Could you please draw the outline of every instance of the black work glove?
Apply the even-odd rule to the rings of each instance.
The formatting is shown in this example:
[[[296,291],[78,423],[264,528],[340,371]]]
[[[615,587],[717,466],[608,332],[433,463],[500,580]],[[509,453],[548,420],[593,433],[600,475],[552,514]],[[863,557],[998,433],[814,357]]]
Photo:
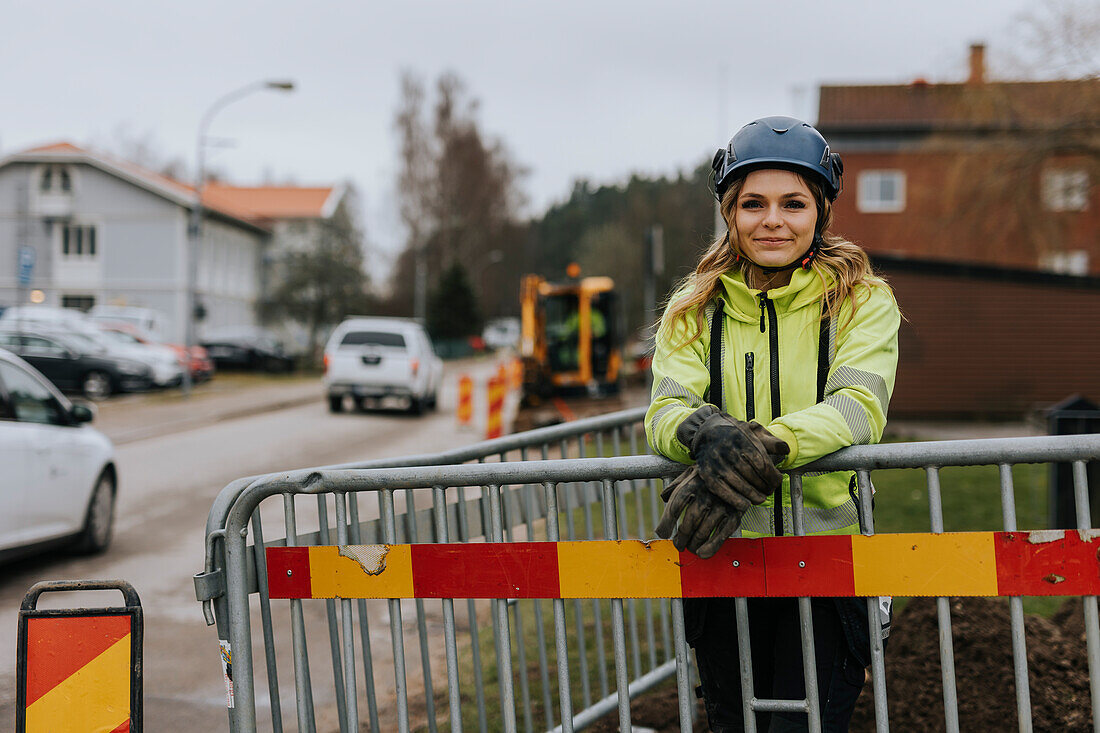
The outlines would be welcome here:
[[[757,423],[738,420],[710,405],[704,405],[685,420],[677,430],[677,438],[689,448],[705,484],[715,497],[743,512],[751,505],[761,504],[782,485],[782,473],[775,467],[789,452],[789,446]]]
[[[672,537],[674,547],[679,551],[686,549],[703,559],[713,556],[727,539],[739,528],[742,511],[718,499],[709,491],[696,466],[691,466],[667,485],[661,496],[667,502],[663,515],[655,530],[658,537],[665,539]]]

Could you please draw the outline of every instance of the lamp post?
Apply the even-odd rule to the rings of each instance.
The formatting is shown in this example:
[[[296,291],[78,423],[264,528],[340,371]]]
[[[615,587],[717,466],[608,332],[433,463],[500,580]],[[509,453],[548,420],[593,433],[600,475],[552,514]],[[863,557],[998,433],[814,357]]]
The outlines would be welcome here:
[[[483,285],[483,279],[486,272],[489,268],[504,261],[505,257],[504,251],[499,249],[494,249],[486,254],[486,261],[481,264],[476,271],[476,275],[471,271],[471,287],[474,288],[476,294],[480,299],[482,308],[485,309],[486,293],[486,289]]]
[[[294,82],[287,80],[262,80],[237,89],[216,100],[206,111],[200,121],[196,150],[196,163],[195,202],[192,208],[189,223],[186,257],[185,342],[187,365],[183,371],[181,390],[184,398],[189,398],[192,382],[190,369],[191,351],[195,344],[195,321],[197,302],[197,275],[202,233],[203,208],[202,199],[205,186],[205,153],[206,133],[214,116],[228,105],[256,91],[269,90],[288,92],[295,90]]]

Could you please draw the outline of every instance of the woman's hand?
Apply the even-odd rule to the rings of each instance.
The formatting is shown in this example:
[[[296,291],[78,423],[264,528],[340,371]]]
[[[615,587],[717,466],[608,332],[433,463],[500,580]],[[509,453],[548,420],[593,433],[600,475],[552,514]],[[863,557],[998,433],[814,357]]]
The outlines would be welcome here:
[[[783,474],[775,467],[789,452],[789,446],[757,423],[738,420],[710,405],[704,405],[685,420],[678,431],[678,438],[689,448],[707,488],[719,499],[745,512],[750,506],[761,504],[781,486]]]
[[[674,546],[679,551],[686,549],[703,559],[713,556],[727,539],[739,528],[743,512],[717,498],[709,491],[696,465],[688,468],[666,486],[661,498],[667,502],[663,515],[655,530],[658,537],[665,539],[672,538]]]

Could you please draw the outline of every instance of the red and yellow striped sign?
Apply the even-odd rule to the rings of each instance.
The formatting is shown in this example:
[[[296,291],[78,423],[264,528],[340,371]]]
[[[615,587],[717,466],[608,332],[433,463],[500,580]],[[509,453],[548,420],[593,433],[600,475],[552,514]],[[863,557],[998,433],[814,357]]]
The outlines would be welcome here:
[[[460,425],[467,425],[471,422],[473,414],[473,380],[467,375],[463,375],[459,378],[458,385],[458,398],[456,412],[456,416]]]
[[[493,377],[488,380],[487,392],[488,396],[488,407],[486,439],[493,439],[501,437],[503,430],[503,407],[506,390],[506,383],[502,378]]]
[[[119,733],[131,730],[131,673],[132,617],[128,615],[95,615],[27,618],[25,711],[25,730],[29,733],[58,733],[79,731],[83,733]]]
[[[994,532],[777,537],[728,540],[716,556],[703,561],[689,552],[678,552],[668,540],[385,545],[266,548],[271,598],[613,598],[742,596],[751,597],[842,596],[965,596],[1100,595],[1100,538],[1072,531]]]

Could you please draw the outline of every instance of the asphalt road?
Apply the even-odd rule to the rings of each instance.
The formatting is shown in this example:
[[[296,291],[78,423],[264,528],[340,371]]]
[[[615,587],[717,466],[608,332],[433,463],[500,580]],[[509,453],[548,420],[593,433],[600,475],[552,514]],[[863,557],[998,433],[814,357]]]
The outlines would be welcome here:
[[[306,404],[196,427],[184,425],[177,431],[115,445],[120,482],[115,539],[109,551],[100,557],[76,558],[59,551],[8,564],[0,575],[0,627],[9,631],[0,635],[0,730],[14,725],[17,610],[27,589],[39,580],[124,578],[140,593],[145,615],[145,726],[150,731],[227,731],[224,690],[216,632],[205,625],[200,606],[194,599],[192,575],[202,569],[206,513],[220,489],[237,477],[301,467],[439,451],[478,441],[480,435],[472,429],[457,430],[453,409],[455,373],[447,379],[439,411],[417,418],[398,413],[330,414],[321,398]],[[119,605],[119,594],[83,594],[78,600],[62,595],[44,596],[40,606]],[[493,363],[481,362],[473,371],[491,371]],[[141,423],[141,404],[133,405],[135,423]],[[111,419],[125,428],[125,420]]]

